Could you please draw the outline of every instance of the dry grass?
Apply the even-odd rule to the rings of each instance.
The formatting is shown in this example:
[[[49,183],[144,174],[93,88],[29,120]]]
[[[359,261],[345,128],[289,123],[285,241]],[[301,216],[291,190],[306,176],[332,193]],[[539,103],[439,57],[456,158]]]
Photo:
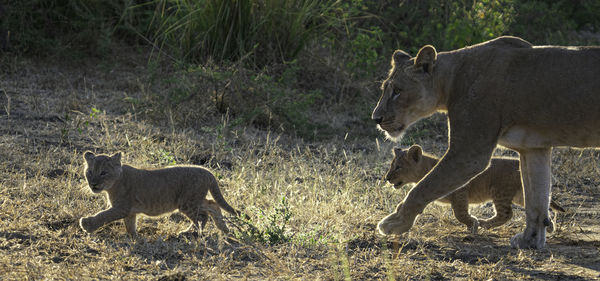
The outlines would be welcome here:
[[[299,279],[332,280],[407,280],[587,280],[600,278],[600,248],[598,152],[560,149],[554,152],[554,196],[569,212],[558,217],[558,231],[549,236],[547,248],[539,251],[517,250],[509,248],[509,238],[523,228],[524,212],[518,208],[512,221],[497,229],[471,235],[453,217],[449,208],[435,205],[428,206],[410,233],[397,244],[388,242],[375,231],[376,223],[393,209],[407,191],[396,191],[381,180],[391,160],[392,144],[380,138],[355,138],[352,133],[333,137],[324,142],[308,142],[288,136],[236,125],[224,117],[189,115],[188,120],[198,119],[195,126],[187,128],[168,116],[149,118],[129,102],[131,98],[142,99],[161,89],[152,89],[147,72],[134,64],[111,68],[87,66],[74,69],[14,60],[0,79],[0,280],[49,279],[229,280],[233,279],[278,280]],[[203,164],[212,169],[220,181],[225,198],[235,207],[250,215],[254,226],[267,230],[270,217],[285,197],[291,216],[283,234],[291,239],[273,245],[243,237],[244,225],[237,226],[238,236],[224,238],[211,223],[202,237],[195,238],[176,234],[188,225],[177,215],[142,219],[137,227],[141,235],[136,241],[128,237],[121,222],[111,224],[90,235],[83,233],[76,224],[79,218],[96,212],[105,206],[103,198],[88,191],[82,173],[82,153],[85,149],[103,152],[124,151],[124,162],[140,166],[159,166],[180,163]],[[419,124],[409,132],[408,142],[417,142],[430,152],[441,155],[446,147],[444,116],[437,116]],[[490,215],[490,205],[472,208],[476,215]]]

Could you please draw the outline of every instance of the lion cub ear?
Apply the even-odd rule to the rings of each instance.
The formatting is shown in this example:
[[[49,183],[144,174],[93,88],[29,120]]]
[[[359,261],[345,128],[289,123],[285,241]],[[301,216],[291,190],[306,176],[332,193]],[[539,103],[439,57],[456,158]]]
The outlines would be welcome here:
[[[433,65],[435,61],[437,58],[437,53],[434,47],[430,45],[426,45],[420,49],[415,60],[415,65],[420,66],[422,67],[424,72],[426,73],[430,73],[433,69]]]
[[[86,151],[83,156],[86,161],[89,162],[91,161],[95,158],[95,154],[94,153],[90,151]]]
[[[393,149],[393,153],[395,157],[397,157],[403,154],[403,150],[402,149],[398,147],[394,147]]]
[[[116,153],[110,157],[113,163],[118,164],[122,163],[121,162],[121,158],[122,154],[121,152],[118,152]]]
[[[408,156],[416,162],[420,162],[422,154],[422,148],[418,145],[414,145],[410,147],[408,151]]]

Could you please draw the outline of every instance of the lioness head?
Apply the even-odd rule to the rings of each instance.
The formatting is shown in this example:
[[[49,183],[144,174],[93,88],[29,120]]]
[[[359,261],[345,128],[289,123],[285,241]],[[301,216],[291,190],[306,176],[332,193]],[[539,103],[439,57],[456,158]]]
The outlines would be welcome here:
[[[393,185],[397,189],[408,183],[414,183],[420,181],[429,170],[431,167],[423,159],[422,148],[416,144],[407,149],[394,148],[394,158],[388,171],[385,177],[385,179]]]
[[[120,177],[122,171],[121,160],[121,152],[117,153],[112,156],[104,155],[96,155],[93,153],[88,151],[84,153],[84,158],[86,162],[85,173],[85,177],[92,192],[97,193],[101,192],[101,191],[110,189]]]
[[[400,50],[395,50],[391,63],[392,67],[387,78],[382,84],[381,88],[383,92],[375,109],[372,114],[372,119],[376,121],[379,129],[384,130],[390,138],[399,138],[408,126],[422,118],[426,117],[436,112],[436,107],[438,103],[438,97],[433,91],[433,82],[432,75],[434,71],[437,54],[433,46],[428,45],[423,47],[415,58],[411,58],[408,54]]]

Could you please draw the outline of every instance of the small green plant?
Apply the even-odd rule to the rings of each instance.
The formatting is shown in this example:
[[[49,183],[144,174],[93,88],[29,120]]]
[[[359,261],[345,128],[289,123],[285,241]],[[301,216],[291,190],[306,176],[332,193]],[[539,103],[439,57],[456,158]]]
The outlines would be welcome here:
[[[89,117],[93,119],[97,117],[97,116],[101,111],[98,109],[94,107],[92,107],[90,111]]]
[[[156,151],[150,152],[150,154],[161,166],[168,165],[176,165],[177,163],[175,156],[171,153],[163,149],[159,149]]]
[[[278,205],[268,214],[265,214],[262,210],[258,216],[259,222],[254,222],[248,218],[243,218],[239,220],[238,230],[234,233],[240,239],[263,243],[267,243],[273,245],[289,241],[293,236],[288,231],[287,226],[292,215],[285,197],[282,198]]]

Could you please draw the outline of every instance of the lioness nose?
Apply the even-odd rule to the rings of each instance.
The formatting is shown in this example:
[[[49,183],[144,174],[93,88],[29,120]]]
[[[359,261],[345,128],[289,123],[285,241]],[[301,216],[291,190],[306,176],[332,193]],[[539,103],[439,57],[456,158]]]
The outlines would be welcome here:
[[[374,116],[373,120],[378,124],[380,124],[383,120],[383,118],[379,117],[380,118],[375,118]]]

